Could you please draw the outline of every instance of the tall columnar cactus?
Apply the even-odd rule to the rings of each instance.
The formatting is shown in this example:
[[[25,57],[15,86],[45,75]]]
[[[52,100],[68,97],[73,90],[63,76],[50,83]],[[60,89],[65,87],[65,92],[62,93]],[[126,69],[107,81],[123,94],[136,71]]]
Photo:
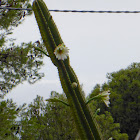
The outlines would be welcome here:
[[[48,9],[45,4],[42,0],[34,0],[33,5],[33,9],[40,31],[43,40],[50,58],[51,59],[53,64],[57,67],[62,87],[67,97],[68,102],[72,112],[80,137],[84,140],[101,140],[101,136],[97,128],[96,122],[95,121],[92,117],[87,104],[86,103],[85,99],[83,96],[78,79],[74,71],[70,65],[69,58],[67,55],[68,51],[67,47],[65,47],[58,30],[50,14]],[[64,52],[62,51],[66,51],[65,52],[64,56],[58,55]]]

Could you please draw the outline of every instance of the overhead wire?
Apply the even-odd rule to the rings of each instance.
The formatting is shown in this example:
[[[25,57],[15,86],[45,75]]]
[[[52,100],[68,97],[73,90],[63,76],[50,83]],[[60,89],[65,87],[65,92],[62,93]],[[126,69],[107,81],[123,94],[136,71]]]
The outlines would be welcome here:
[[[99,11],[93,10],[51,10],[51,9],[48,11],[53,12],[62,12],[66,13],[70,12],[75,13],[140,13],[140,11],[109,11],[111,10],[107,11],[102,10],[104,11],[100,10]],[[0,6],[0,9],[4,9],[15,10],[23,10],[32,11],[32,9],[30,8],[18,8],[8,7],[4,7]]]

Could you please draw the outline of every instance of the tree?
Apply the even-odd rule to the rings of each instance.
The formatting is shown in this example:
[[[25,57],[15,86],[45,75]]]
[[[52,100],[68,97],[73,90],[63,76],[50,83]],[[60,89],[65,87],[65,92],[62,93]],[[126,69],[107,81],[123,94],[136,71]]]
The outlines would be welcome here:
[[[1,17],[0,20],[0,22],[1,20],[0,25],[2,29],[7,29],[11,26],[16,26],[20,23],[22,22],[19,20],[23,19],[21,18],[28,14],[30,14],[33,12],[29,11],[17,10],[1,9],[0,12]],[[0,6],[5,7],[21,8],[31,8],[30,0],[1,0],[1,4]]]
[[[12,139],[16,140],[17,138],[16,134],[18,126],[15,120],[17,118],[18,112],[17,110],[16,112],[17,107],[15,103],[14,104],[12,100],[3,100],[5,101],[0,101],[0,127],[1,125],[0,130],[0,139],[2,139],[7,140]]]
[[[33,103],[29,104],[26,111],[25,110],[21,116],[21,122],[20,127],[21,125],[21,131],[20,136],[21,134],[21,139],[42,139],[65,140],[72,139],[76,140],[80,139],[76,127],[73,117],[71,113],[70,107],[59,102],[52,102],[44,103],[43,98],[39,96],[37,96]],[[101,129],[103,136],[104,139],[106,140],[111,137],[112,137],[117,140],[128,140],[128,138],[127,134],[121,134],[120,131],[120,126],[118,123],[114,123],[114,121],[110,113],[106,112],[105,114],[97,115],[95,117],[96,108],[95,104],[91,103],[90,104],[90,108],[93,114],[93,115],[97,121],[100,129]],[[58,93],[53,91],[52,93],[51,91],[51,99],[53,98],[57,98],[62,101],[66,103],[67,103],[67,100],[65,94],[58,94]]]
[[[15,10],[1,9],[0,10],[0,31],[1,29],[0,38],[0,47],[4,46],[7,41],[8,41],[7,36],[8,35],[12,33],[13,27],[16,27],[23,22],[25,16],[27,15],[31,15],[32,13],[32,11]],[[22,8],[29,8],[31,7],[30,0],[1,0],[0,6],[5,7]]]
[[[37,43],[33,43],[29,42],[31,43],[22,43],[21,46],[14,46],[16,45],[12,44],[11,48],[6,49],[2,49],[0,53],[0,66],[1,64],[0,71],[0,79],[1,77],[0,88],[4,95],[5,94],[14,87],[26,80],[30,81],[29,82],[29,83],[33,83],[44,76],[44,74],[38,72],[42,65],[43,65],[43,60],[42,62],[43,55],[39,52],[35,50],[33,46],[35,46],[39,44]],[[43,47],[43,45],[40,45],[40,47]]]
[[[76,140],[80,139],[79,135],[77,131],[74,119],[71,113],[71,111],[70,107],[58,102],[49,102],[45,105],[47,105],[46,115],[48,115],[50,119],[49,118],[49,123],[52,124],[51,127],[55,136],[54,138],[57,140],[57,137],[60,140],[70,139],[74,139]],[[59,94],[56,92],[52,92],[51,94],[51,98],[57,98],[67,103],[67,99],[65,95],[66,94]]]
[[[20,134],[22,140],[23,139],[45,139],[46,135],[46,133],[44,129],[48,127],[47,126],[46,121],[44,125],[44,119],[45,103],[43,102],[43,98],[39,96],[38,95],[36,99],[34,99],[34,102],[29,104],[28,106],[21,114],[20,121],[21,119],[20,124],[21,130],[19,134]]]
[[[80,138],[78,133],[76,127],[73,117],[70,110],[70,107],[58,102],[49,102],[45,103],[43,99],[43,97],[37,96],[32,103],[29,104],[28,107],[24,103],[23,105],[18,107],[12,100],[8,100],[6,101],[4,100],[0,102],[0,125],[5,127],[0,127],[0,138],[3,139],[7,140],[12,139],[36,139],[40,140],[41,139],[43,140],[47,139],[60,140],[67,140],[72,139],[79,140]],[[113,122],[113,118],[109,112],[107,112],[104,114],[95,116],[96,108],[91,102],[90,104],[90,108],[102,132],[103,136],[105,140],[111,137],[115,138],[117,140],[126,140],[128,139],[126,134],[121,134],[119,131],[119,124]],[[62,94],[58,94],[58,93],[54,91],[52,92],[51,93],[51,98],[57,98],[67,103],[66,95]]]
[[[119,122],[121,127],[121,131],[128,134],[129,135],[129,139],[132,140],[134,139],[139,129],[140,123],[140,100],[140,63],[134,63],[127,68],[128,69],[123,69],[117,72],[111,73],[109,76],[108,74],[109,84],[110,89],[111,87],[112,95],[110,96],[111,100],[111,105],[110,110],[116,122]]]
[[[2,92],[1,96],[5,95],[8,91],[12,90],[12,88],[16,86],[20,83],[28,79],[29,83],[33,83],[38,80],[44,76],[44,74],[39,72],[40,67],[44,64],[42,60],[43,56],[41,53],[34,49],[35,46],[42,48],[44,47],[42,41],[37,41],[34,43],[31,42],[27,43],[22,43],[19,45],[15,45],[14,41],[16,40],[7,36],[12,33],[13,29],[23,22],[26,15],[31,15],[33,11],[17,10],[0,9],[0,31],[1,29],[0,38],[0,85],[0,89]],[[30,0],[2,0],[0,4],[1,4],[2,7],[25,8],[31,8]]]
[[[90,108],[92,111],[94,117],[97,122],[97,123],[99,126],[99,128],[102,134],[104,139],[107,140],[110,138],[112,138],[116,140],[128,140],[128,135],[125,133],[121,133],[120,130],[120,125],[119,123],[115,123],[113,118],[110,112],[108,111],[103,111],[105,110],[109,110],[105,103],[102,101],[98,99],[97,99],[95,100],[94,100],[89,104]],[[101,90],[101,86],[98,84],[97,84],[87,98],[88,99],[92,98],[93,97],[98,95],[98,94],[102,92]],[[108,90],[107,88],[105,91]],[[99,110],[100,110],[99,113],[98,110]],[[98,113],[97,115],[97,111]]]
[[[122,133],[127,133],[129,137],[130,140],[133,140],[135,137],[139,129],[140,123],[140,117],[139,119],[140,114],[139,110],[140,110],[140,69],[140,63],[133,63],[133,64],[126,68],[127,69],[122,69],[119,71],[108,74],[107,79],[108,77],[108,83],[106,83],[101,86],[95,88],[92,93],[94,94],[96,91],[101,92],[110,89],[111,94],[110,95],[110,104],[111,102],[109,109],[108,109],[103,105],[102,104],[101,109],[103,114],[106,110],[110,111],[116,123],[120,123],[120,129]]]
[[[104,138],[106,140],[110,138],[112,138],[116,140],[128,140],[128,135],[125,133],[120,133],[120,124],[118,123],[114,123],[114,120],[110,112],[106,111],[105,114],[101,114],[97,116],[96,115],[96,119],[99,125]]]
[[[75,139],[79,138],[74,123],[74,121],[70,113],[70,108],[60,103],[47,103],[45,104],[42,97],[38,96],[37,96],[33,103],[29,104],[28,108],[27,108],[26,112],[23,112],[21,119],[21,139],[44,139],[42,140],[49,139],[58,140]],[[58,97],[61,99],[67,100],[65,96],[64,98],[64,94],[62,95],[57,94],[59,93],[53,92],[51,93],[51,97]]]

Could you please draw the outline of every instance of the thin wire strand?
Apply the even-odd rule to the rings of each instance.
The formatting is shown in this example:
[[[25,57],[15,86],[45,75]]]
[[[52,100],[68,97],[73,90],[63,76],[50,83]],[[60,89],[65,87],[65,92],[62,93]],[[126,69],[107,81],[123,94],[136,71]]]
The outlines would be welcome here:
[[[55,12],[67,12],[80,13],[140,13],[140,11],[100,11],[86,10],[50,10],[48,11]]]
[[[140,11],[100,11],[86,10],[48,10],[51,12],[62,12],[69,13],[67,12],[78,13],[140,13]],[[6,7],[0,7],[0,9],[4,9],[15,10],[25,10],[30,11],[33,9],[29,8],[20,8]]]
[[[1,7],[0,5],[0,9],[4,9],[7,10],[5,9],[12,10],[23,10],[32,11],[32,9],[30,8],[19,8],[7,7]]]

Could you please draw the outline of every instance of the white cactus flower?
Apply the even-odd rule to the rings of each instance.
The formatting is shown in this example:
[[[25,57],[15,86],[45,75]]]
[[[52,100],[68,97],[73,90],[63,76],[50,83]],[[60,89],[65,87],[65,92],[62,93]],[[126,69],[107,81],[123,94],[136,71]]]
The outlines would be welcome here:
[[[69,49],[63,44],[58,45],[55,49],[54,52],[54,53],[56,57],[58,60],[62,60],[67,59],[68,53],[69,53]]]
[[[101,93],[102,99],[106,105],[108,108],[110,103],[109,101],[110,97],[108,96],[110,95],[109,91],[105,91]]]

